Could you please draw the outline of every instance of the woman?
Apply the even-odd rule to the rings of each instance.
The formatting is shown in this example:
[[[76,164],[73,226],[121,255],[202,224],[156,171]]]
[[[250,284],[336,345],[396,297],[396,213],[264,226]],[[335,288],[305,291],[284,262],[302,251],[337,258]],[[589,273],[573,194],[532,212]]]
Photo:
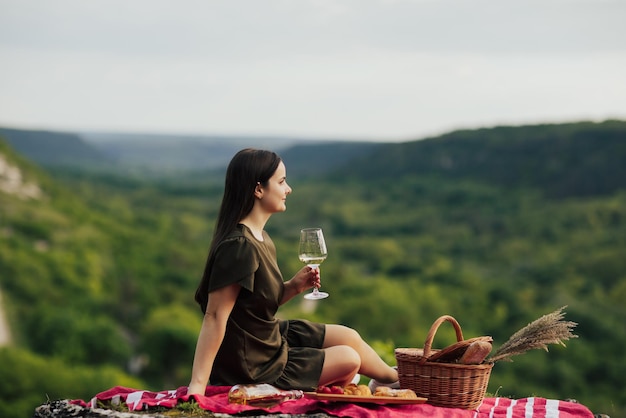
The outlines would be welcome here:
[[[292,278],[284,283],[277,263],[275,246],[264,228],[272,213],[286,211],[286,198],[292,191],[286,180],[286,168],[278,155],[271,151],[244,149],[234,156],[227,169],[224,194],[204,273],[195,298],[204,313],[202,325],[198,338],[188,394],[204,394],[209,380],[212,385],[268,383],[280,388],[310,390],[323,385],[346,385],[359,373],[382,382],[397,382],[397,371],[384,362],[356,331],[340,325],[325,325],[302,320],[280,321],[274,316],[279,306],[303,292],[320,285],[319,270],[305,266]]]

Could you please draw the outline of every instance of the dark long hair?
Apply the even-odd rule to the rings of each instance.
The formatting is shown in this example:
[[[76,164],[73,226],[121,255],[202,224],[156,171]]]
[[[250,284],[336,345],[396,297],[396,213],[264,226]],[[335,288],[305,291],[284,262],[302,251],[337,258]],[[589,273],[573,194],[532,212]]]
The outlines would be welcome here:
[[[271,151],[247,148],[238,152],[231,160],[226,172],[224,193],[205,267],[204,273],[195,295],[195,299],[200,305],[201,310],[205,313],[208,300],[208,288],[212,255],[217,247],[236,227],[241,220],[250,213],[254,205],[255,198],[254,193],[258,183],[265,187],[281,162],[281,158],[275,153]]]

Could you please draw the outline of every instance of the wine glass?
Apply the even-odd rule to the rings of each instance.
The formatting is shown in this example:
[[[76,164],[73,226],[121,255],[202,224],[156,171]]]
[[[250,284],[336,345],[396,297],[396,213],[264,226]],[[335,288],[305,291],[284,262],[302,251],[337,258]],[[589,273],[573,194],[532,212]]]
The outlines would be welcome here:
[[[299,259],[310,267],[313,268],[318,268],[321,263],[327,258],[327,249],[322,230],[321,228],[306,228],[301,230],[299,245]],[[305,295],[304,298],[311,300],[323,299],[329,296],[327,292],[320,292],[315,286],[312,292]]]

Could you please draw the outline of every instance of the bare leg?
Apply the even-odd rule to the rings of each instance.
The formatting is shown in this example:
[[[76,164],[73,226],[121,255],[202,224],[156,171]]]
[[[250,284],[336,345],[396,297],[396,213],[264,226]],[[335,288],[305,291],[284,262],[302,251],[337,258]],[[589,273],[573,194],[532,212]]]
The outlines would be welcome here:
[[[341,386],[347,385],[358,372],[361,362],[358,353],[353,349],[346,345],[335,345],[337,346],[325,347],[325,358],[319,384],[321,386],[331,385],[335,384]]]
[[[387,365],[369,345],[363,340],[358,332],[350,328],[344,326],[331,324],[326,326],[326,334],[323,347],[327,349],[327,357],[330,348],[344,346],[350,347],[358,356],[360,360],[360,365],[354,373],[358,372],[368,377],[375,379],[380,382],[387,383],[392,383],[398,380],[398,375],[397,370]],[[326,360],[323,368],[326,369]]]

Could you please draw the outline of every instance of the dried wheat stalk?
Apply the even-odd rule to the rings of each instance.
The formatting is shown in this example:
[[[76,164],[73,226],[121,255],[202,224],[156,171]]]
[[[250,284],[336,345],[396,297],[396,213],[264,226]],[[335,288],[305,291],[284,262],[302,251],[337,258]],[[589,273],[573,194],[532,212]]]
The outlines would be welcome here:
[[[506,360],[511,361],[510,357],[524,353],[529,350],[541,348],[548,351],[547,344],[559,344],[565,346],[563,341],[572,338],[578,338],[571,332],[577,323],[569,321],[563,321],[564,315],[563,310],[567,307],[565,306],[549,314],[544,315],[513,334],[494,354],[489,357],[486,361],[491,363],[502,360]]]

